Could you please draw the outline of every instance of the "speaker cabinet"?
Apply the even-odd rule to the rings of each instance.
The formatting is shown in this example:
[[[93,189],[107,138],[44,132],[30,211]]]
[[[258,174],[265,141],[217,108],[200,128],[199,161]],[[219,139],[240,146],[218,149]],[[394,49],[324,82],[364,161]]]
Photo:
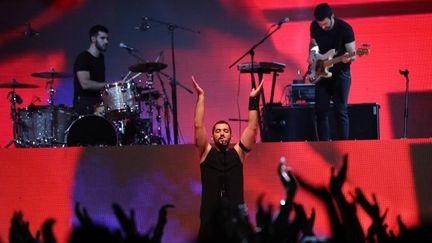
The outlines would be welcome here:
[[[314,105],[308,104],[301,104],[290,106],[277,106],[267,105],[262,109],[263,121],[263,128],[261,138],[263,142],[296,141],[318,141],[316,129]],[[379,105],[375,103],[368,103],[364,104],[349,104],[348,110],[350,121],[350,140],[379,139]],[[330,109],[329,119],[332,139],[336,137],[336,132],[334,112],[332,105]]]

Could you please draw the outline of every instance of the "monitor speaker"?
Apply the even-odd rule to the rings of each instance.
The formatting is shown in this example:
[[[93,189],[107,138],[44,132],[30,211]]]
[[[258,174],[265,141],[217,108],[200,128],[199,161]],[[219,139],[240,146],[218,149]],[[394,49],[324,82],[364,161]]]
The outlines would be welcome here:
[[[314,106],[310,104],[302,104],[291,106],[281,106],[267,105],[262,109],[263,119],[263,128],[261,138],[263,142],[294,141],[318,141],[317,137]],[[348,110],[350,121],[350,134],[349,139],[352,140],[379,139],[379,105],[375,103],[369,103],[365,104],[349,104]],[[333,107],[331,107],[329,117],[332,138],[336,137],[335,121]]]

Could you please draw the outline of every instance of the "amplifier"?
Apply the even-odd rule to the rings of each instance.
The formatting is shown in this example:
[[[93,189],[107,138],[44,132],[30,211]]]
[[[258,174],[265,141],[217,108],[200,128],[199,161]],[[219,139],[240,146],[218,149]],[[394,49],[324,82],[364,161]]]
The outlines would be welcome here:
[[[281,106],[267,105],[262,109],[263,121],[263,128],[261,136],[261,141],[266,142],[293,141],[318,141],[317,137],[315,121],[315,112],[313,104],[300,104],[302,105]],[[375,103],[367,103],[363,104],[349,104],[348,110],[350,121],[350,133],[349,140],[379,139],[379,104]],[[331,105],[329,119],[332,138],[336,137],[336,131],[333,107]]]
[[[305,101],[307,103],[311,103],[315,102],[315,84],[307,83],[294,83],[290,85],[289,91],[287,95],[287,97],[291,104],[295,103],[299,100]]]

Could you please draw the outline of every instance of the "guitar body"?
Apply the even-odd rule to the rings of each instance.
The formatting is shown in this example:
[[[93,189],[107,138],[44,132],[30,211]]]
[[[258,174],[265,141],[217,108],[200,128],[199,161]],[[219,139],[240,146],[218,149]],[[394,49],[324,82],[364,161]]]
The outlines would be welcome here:
[[[336,53],[335,49],[330,50],[324,54],[320,54],[317,47],[315,47],[311,49],[310,59],[311,63],[309,73],[309,78],[311,82],[311,83],[315,84],[319,82],[322,78],[328,78],[332,76],[332,73],[327,70],[332,66],[329,66],[325,65],[325,61],[330,60],[334,57]]]
[[[310,58],[309,62],[310,62],[308,73],[309,78],[311,83],[315,84],[319,82],[323,78],[328,78],[332,76],[332,73],[327,70],[337,63],[342,62],[343,57],[361,56],[369,54],[370,46],[369,44],[362,44],[360,48],[358,48],[355,52],[351,53],[343,54],[345,55],[333,58],[336,53],[335,49],[332,49],[322,55],[319,52],[318,46],[313,47],[310,51]]]

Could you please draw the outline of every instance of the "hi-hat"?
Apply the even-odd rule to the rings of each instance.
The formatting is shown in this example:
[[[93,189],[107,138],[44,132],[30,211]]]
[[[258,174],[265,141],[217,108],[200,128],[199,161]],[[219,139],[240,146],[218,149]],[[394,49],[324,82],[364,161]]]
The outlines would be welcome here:
[[[40,72],[32,73],[31,75],[32,77],[48,79],[60,79],[72,77],[72,74],[59,72],[53,71],[49,71],[51,72]]]
[[[36,88],[40,87],[40,86],[32,84],[22,83],[17,82],[16,80],[12,80],[11,82],[5,83],[0,83],[0,88],[13,88],[11,89],[20,88]]]
[[[129,67],[129,70],[133,72],[150,73],[160,71],[166,68],[167,66],[167,64],[161,63],[151,62],[147,62],[149,63],[141,63],[133,65]]]

